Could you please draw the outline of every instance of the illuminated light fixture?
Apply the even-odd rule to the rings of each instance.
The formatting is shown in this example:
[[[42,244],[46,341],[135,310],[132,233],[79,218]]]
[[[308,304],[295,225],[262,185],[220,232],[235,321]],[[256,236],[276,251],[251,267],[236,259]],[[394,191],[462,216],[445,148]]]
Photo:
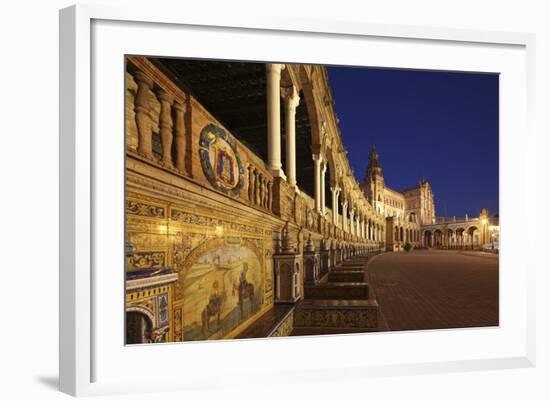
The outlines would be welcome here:
[[[223,236],[224,232],[223,226],[219,225],[218,224],[215,228],[215,236],[219,238]]]
[[[128,256],[132,256],[134,253],[136,248],[134,244],[126,241],[125,244],[125,255]]]

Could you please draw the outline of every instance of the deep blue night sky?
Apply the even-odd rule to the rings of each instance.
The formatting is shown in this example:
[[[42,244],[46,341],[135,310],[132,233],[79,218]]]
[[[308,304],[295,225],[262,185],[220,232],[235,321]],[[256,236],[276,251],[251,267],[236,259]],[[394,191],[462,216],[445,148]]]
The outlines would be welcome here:
[[[398,191],[417,185],[421,178],[428,178],[434,192],[436,205],[436,216],[477,216],[482,207],[487,207],[492,216],[498,212],[498,198],[499,188],[498,177],[498,75],[366,68],[328,67],[329,78],[336,104],[335,109],[340,121],[340,129],[350,162],[358,181],[362,181],[366,170],[371,144],[375,143],[379,153],[386,185]]]

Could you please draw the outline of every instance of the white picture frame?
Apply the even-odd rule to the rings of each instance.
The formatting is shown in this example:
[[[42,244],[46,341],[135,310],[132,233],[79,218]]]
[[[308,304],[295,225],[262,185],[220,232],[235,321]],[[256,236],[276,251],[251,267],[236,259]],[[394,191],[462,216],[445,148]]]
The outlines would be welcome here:
[[[60,11],[60,390],[73,395],[86,395],[183,389],[201,389],[210,386],[237,386],[235,376],[246,371],[258,383],[276,380],[323,380],[350,377],[360,380],[366,377],[535,366],[535,313],[534,252],[528,251],[534,245],[514,234],[514,228],[523,220],[532,230],[537,209],[529,203],[525,194],[511,192],[507,181],[521,182],[521,188],[535,188],[535,134],[532,126],[534,105],[534,35],[529,34],[370,24],[366,22],[284,19],[262,16],[226,19],[223,15],[188,15],[182,10],[78,5]],[[120,147],[124,132],[112,147],[94,130],[114,122],[104,117],[95,97],[109,86],[94,87],[98,81],[118,83],[105,76],[101,61],[127,53],[151,54],[168,51],[160,48],[164,36],[191,29],[195,38],[203,35],[205,44],[211,43],[207,37],[216,32],[250,39],[259,34],[267,41],[292,37],[312,42],[337,39],[343,44],[351,41],[358,46],[371,41],[374,55],[378,46],[404,46],[405,52],[379,62],[380,66],[412,68],[399,60],[407,55],[408,47],[428,56],[435,46],[445,59],[448,45],[454,48],[447,54],[479,52],[479,60],[470,54],[462,64],[443,61],[437,66],[419,57],[417,68],[452,69],[499,72],[505,76],[501,89],[501,249],[501,309],[501,328],[358,335],[315,338],[241,341],[195,344],[176,344],[141,347],[124,347],[122,338],[113,333],[121,347],[120,353],[109,352],[104,327],[116,323],[116,313],[108,318],[104,313],[105,303],[96,304],[95,291],[122,297],[122,263],[119,281],[101,281],[106,277],[95,270],[104,257],[117,255],[117,247],[100,254],[101,240],[96,231],[105,225],[111,213],[120,213],[113,221],[121,222],[122,208],[115,200],[113,208],[96,197],[121,184],[117,177],[105,184],[106,167],[98,164],[99,157],[123,175]],[[182,353],[194,368],[182,376],[152,376],[146,381],[124,375],[124,363],[157,360],[173,364]],[[342,356],[340,350],[363,343],[391,346],[393,351],[379,354],[369,351],[372,360],[366,360],[362,354]],[[441,356],[423,358],[398,346],[406,342],[415,348],[430,343]],[[274,355],[271,366],[242,367],[259,354]],[[274,357],[284,349],[299,359],[286,370]],[[201,355],[219,354],[222,367],[213,372],[201,360]],[[517,305],[508,303],[506,297],[510,277],[516,284]],[[505,164],[513,150],[521,162],[514,170]],[[481,68],[483,53],[495,51],[490,67]],[[111,39],[111,54],[98,56],[107,37]],[[455,350],[437,351],[438,344],[444,345],[448,340],[458,345]],[[323,360],[314,357],[314,348],[322,346],[326,352]],[[222,58],[240,47],[229,47],[215,56]],[[313,61],[311,54],[306,61],[327,62],[330,55],[323,55]],[[267,56],[256,49],[257,57],[245,59],[265,60]],[[513,316],[518,327],[511,327],[509,316]],[[228,366],[237,359],[241,359],[240,366]],[[129,48],[115,47],[125,40]],[[123,330],[121,321],[113,331]],[[468,353],[462,343],[473,346]],[[528,252],[521,253],[514,250],[516,246]],[[123,240],[121,236],[119,247],[122,255]],[[512,99],[512,88],[519,98]],[[139,31],[147,31],[147,35],[139,36]],[[398,357],[389,354],[401,350]],[[273,57],[285,57],[280,52]],[[234,53],[237,59],[244,56]]]

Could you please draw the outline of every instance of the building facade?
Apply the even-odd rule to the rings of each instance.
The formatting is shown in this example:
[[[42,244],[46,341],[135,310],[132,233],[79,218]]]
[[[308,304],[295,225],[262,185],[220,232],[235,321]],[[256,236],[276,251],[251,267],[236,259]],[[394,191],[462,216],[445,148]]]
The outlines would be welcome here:
[[[435,223],[435,206],[433,193],[427,180],[423,180],[415,187],[399,192],[386,185],[382,171],[382,167],[378,153],[373,145],[369,158],[368,166],[361,186],[364,193],[376,213],[382,215],[386,218],[386,250],[402,250],[406,243],[416,246],[421,245],[421,225]]]
[[[407,242],[420,247],[422,224],[435,223],[433,197],[429,184],[424,180],[418,187],[401,193],[386,188],[376,150],[371,153],[367,175],[362,185],[354,178],[339,131],[326,69],[317,65],[223,62],[132,56],[126,58],[125,118],[126,152],[126,344],[248,337],[283,336],[298,332],[309,333],[321,330],[377,330],[378,314],[377,303],[368,294],[368,286],[351,267],[350,258],[364,258],[384,250],[401,250]],[[352,285],[337,283],[355,276],[358,281]],[[261,323],[271,319],[272,325]]]

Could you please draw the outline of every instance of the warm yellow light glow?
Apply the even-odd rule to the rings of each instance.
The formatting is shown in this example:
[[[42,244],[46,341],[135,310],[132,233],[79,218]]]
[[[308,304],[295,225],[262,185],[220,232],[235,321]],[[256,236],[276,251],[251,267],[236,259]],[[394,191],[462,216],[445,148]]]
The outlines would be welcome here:
[[[158,226],[158,229],[159,233],[164,235],[168,233],[168,225],[166,224],[162,224]]]
[[[486,225],[488,221],[487,222],[487,218],[483,218],[482,220],[482,224],[485,225]]]
[[[223,226],[219,225],[215,227],[215,236],[219,238],[223,236],[224,231]]]

